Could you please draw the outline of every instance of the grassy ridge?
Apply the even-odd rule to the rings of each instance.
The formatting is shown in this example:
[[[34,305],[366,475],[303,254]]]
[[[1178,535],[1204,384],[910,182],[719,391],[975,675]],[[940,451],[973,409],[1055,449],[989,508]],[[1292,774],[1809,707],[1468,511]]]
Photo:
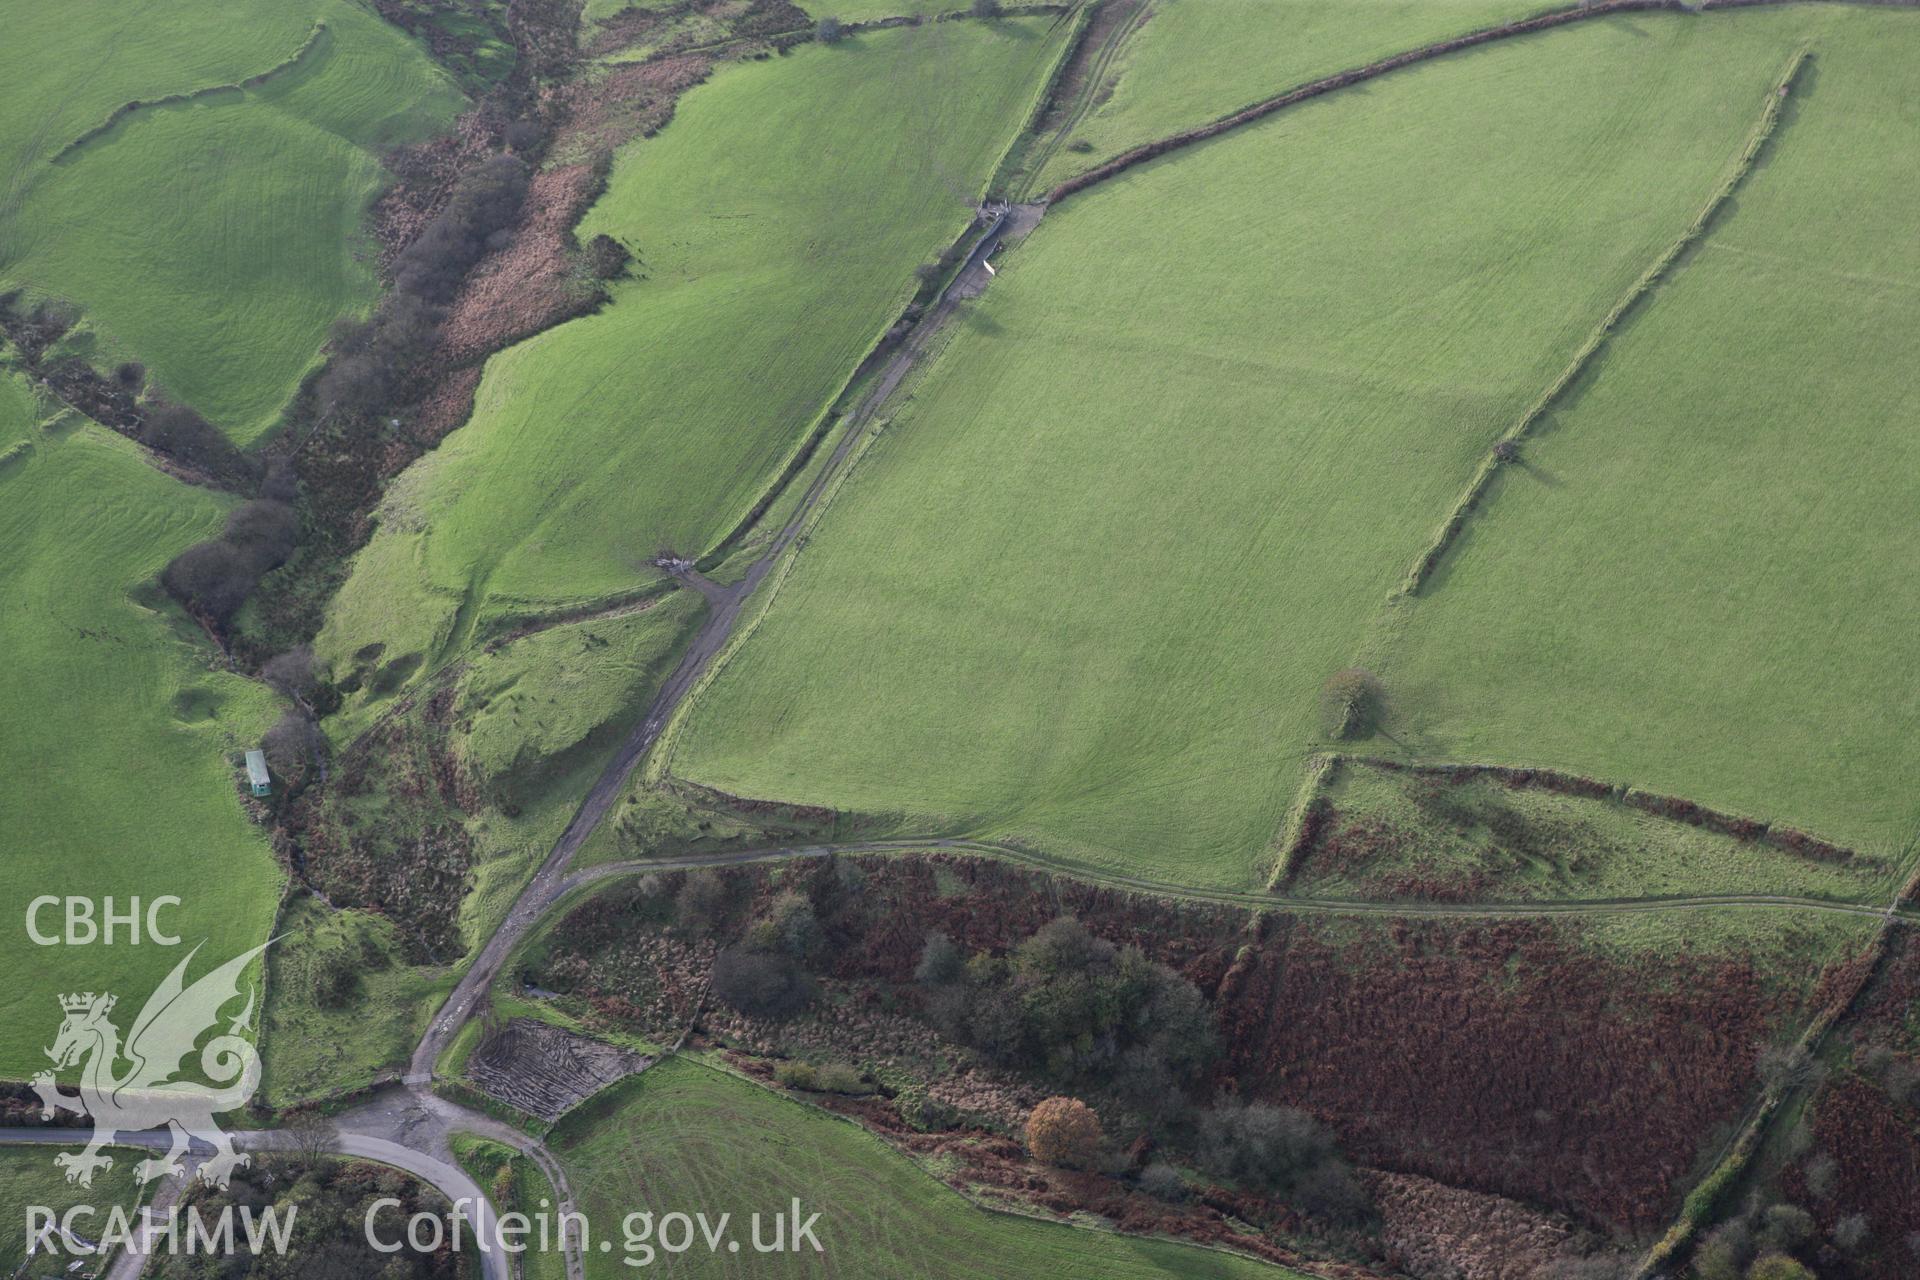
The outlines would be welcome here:
[[[243,443],[263,433],[319,351],[329,322],[364,305],[374,294],[373,247],[360,228],[366,206],[384,182],[378,152],[441,128],[461,102],[460,94],[419,48],[367,8],[340,0],[309,0],[234,22],[228,8],[200,0],[170,0],[133,7],[85,4],[103,11],[88,18],[68,7],[24,15],[0,53],[0,115],[23,124],[0,147],[6,204],[0,206],[0,285],[74,299],[104,337],[101,359],[139,358],[167,390],[198,407]],[[95,137],[86,137],[117,111],[123,115]],[[187,100],[125,108],[177,95]],[[44,78],[61,72],[58,91]]]
[[[31,438],[33,449],[0,474],[0,647],[9,657],[0,674],[0,839],[8,869],[0,895],[0,962],[10,979],[0,997],[0,1078],[23,1079],[47,1064],[41,1052],[61,1022],[56,996],[67,991],[116,991],[129,1018],[185,950],[144,945],[41,947],[30,943],[23,924],[29,900],[42,895],[130,898],[177,894],[184,904],[161,919],[188,946],[207,941],[199,971],[261,941],[272,919],[281,881],[262,834],[243,815],[230,754],[254,742],[276,712],[264,687],[210,668],[205,641],[171,610],[144,604],[152,576],[170,556],[218,528],[228,501],[173,480],[149,466],[126,440],[68,417],[49,430],[36,425],[36,406],[17,378],[0,376],[0,447]],[[58,912],[46,912],[40,924],[58,931]]]
[[[696,627],[705,607],[697,592],[677,590],[658,602],[627,613],[550,628],[479,657],[461,676],[458,712],[466,726],[460,738],[460,753],[470,770],[500,793],[518,793],[537,786],[556,763],[602,742],[609,725],[622,727],[639,717],[679,653],[678,641]]]
[[[1709,24],[1649,14],[1477,50],[1320,100],[1123,176],[1062,207],[1016,252],[909,406],[872,447],[811,540],[763,622],[691,712],[671,767],[691,779],[737,793],[865,811],[915,811],[950,829],[1039,840],[1051,849],[1168,881],[1240,886],[1258,882],[1318,731],[1317,687],[1355,653],[1384,597],[1494,441],[1655,255],[1683,229],[1750,130],[1756,103],[1781,66],[1791,25],[1761,15]]]
[[[654,1265],[666,1275],[762,1277],[822,1274],[914,1277],[1051,1276],[1069,1280],[1130,1280],[1137,1277],[1295,1277],[1295,1273],[1220,1252],[987,1212],[977,1208],[853,1125],[685,1059],[672,1059],[610,1091],[560,1122],[552,1144],[597,1235],[614,1241],[613,1253],[586,1253],[589,1280],[633,1273],[622,1261],[620,1223],[632,1211],[728,1214],[740,1251],[659,1253]],[[815,1232],[825,1253],[757,1254],[751,1250],[750,1214],[784,1211],[797,1195],[807,1213],[820,1212]],[[771,1223],[763,1220],[763,1239],[772,1237]]]
[[[1027,184],[1037,194],[1134,146],[1208,122],[1289,87],[1444,37],[1522,17],[1551,6],[1538,0],[1234,0],[1160,0],[1137,32],[1127,40],[1102,82],[1112,88],[1101,95]]]
[[[687,96],[666,132],[626,148],[579,234],[627,238],[638,251],[637,278],[615,285],[612,306],[523,343],[490,361],[472,420],[403,479],[376,537],[336,602],[320,647],[336,659],[376,640],[398,652],[453,653],[490,605],[592,598],[628,591],[660,576],[649,562],[664,546],[698,554],[736,525],[774,477],[874,340],[913,293],[912,269],[958,233],[1055,49],[1042,21],[946,23],[865,35],[832,47],[809,45],[778,61],[731,66]]]
[[[1916,443],[1902,425],[1919,409],[1905,339],[1920,316],[1920,254],[1910,233],[1920,126],[1896,109],[1920,84],[1894,35],[1900,15],[1844,10],[1823,13],[1813,55],[1770,146],[1733,205],[1536,433],[1523,467],[1502,468],[1467,533],[1407,614],[1386,666],[1407,733],[1432,750],[1545,764],[1613,777],[1872,846],[1904,842],[1920,815],[1915,799],[1891,783],[1920,765],[1912,729],[1920,708],[1910,675],[1920,658],[1909,624],[1920,598],[1902,566],[1920,551],[1914,524]]]

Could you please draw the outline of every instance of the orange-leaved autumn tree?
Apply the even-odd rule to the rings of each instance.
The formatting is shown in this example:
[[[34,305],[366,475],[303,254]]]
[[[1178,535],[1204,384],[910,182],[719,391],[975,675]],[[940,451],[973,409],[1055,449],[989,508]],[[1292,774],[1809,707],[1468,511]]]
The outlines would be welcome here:
[[[1090,1168],[1097,1162],[1102,1136],[1101,1126],[1094,1112],[1077,1098],[1057,1096],[1042,1101],[1032,1109],[1026,1127],[1027,1146],[1033,1156],[1044,1163],[1065,1168]]]

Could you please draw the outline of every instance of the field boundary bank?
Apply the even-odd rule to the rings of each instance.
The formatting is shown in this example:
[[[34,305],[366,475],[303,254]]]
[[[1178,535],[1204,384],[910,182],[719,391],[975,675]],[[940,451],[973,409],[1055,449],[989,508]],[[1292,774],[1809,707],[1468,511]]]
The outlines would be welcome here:
[[[743,517],[694,562],[702,573],[716,570],[739,550],[841,426],[858,431],[875,417],[891,394],[858,396],[850,407],[841,407],[868,376],[876,377],[876,390],[883,384],[892,362],[903,353],[924,350],[929,333],[915,346],[920,319],[927,318],[939,329],[956,285],[984,250],[990,254],[1011,213],[1009,206],[984,219],[981,212],[952,238],[939,256],[957,254],[960,265],[924,301],[917,291],[880,333],[819,412],[800,443]],[[1086,29],[1084,22],[1080,31],[1063,42],[1060,51],[982,186],[982,199],[991,203],[1011,161],[1036,133],[1048,108],[1049,98]],[[1073,9],[1064,3],[1003,7],[998,17],[1069,15]],[[974,16],[965,10],[936,15],[931,21],[958,20]],[[849,30],[874,29],[879,23],[850,26]],[[894,25],[919,25],[903,19],[886,21]],[[834,466],[832,454],[825,466]]]
[[[1792,1094],[1808,1085],[1790,1082],[1766,1085],[1744,1124],[1729,1140],[1718,1160],[1685,1197],[1681,1210],[1668,1231],[1651,1248],[1631,1275],[1632,1280],[1657,1280],[1667,1265],[1688,1255],[1696,1233],[1713,1222],[1725,1194],[1738,1182],[1762,1147],[1769,1128]],[[1920,869],[1916,869],[1895,895],[1885,914],[1886,920],[1863,953],[1857,978],[1817,1013],[1795,1046],[1796,1053],[1810,1061],[1815,1059],[1831,1033],[1860,1000],[1884,965],[1896,924],[1914,919],[1900,907],[1920,895]]]
[[[139,440],[137,425],[115,416],[94,412],[73,398],[72,386],[61,380],[59,367],[36,357],[18,341],[8,327],[6,314],[0,309],[0,377],[12,372],[25,380],[35,400],[36,412],[49,409],[53,415],[72,414],[81,422],[113,434],[131,445],[140,459],[155,470],[183,484],[239,497],[240,490],[227,481],[162,453]],[[29,459],[34,449],[34,440],[26,438],[0,455],[0,476]],[[214,648],[226,660],[225,647],[216,642]]]
[[[105,135],[138,111],[186,104],[204,98],[256,88],[299,64],[313,51],[329,30],[324,20],[316,22],[306,38],[292,55],[264,71],[236,82],[225,83],[167,95],[154,99],[133,99],[113,109],[104,120],[73,138],[49,159],[48,163],[61,164],[89,143]]]
[[[1050,205],[1170,152],[1210,139],[1298,104],[1405,67],[1469,48],[1611,14],[1660,10],[1683,11],[1681,0],[1608,0],[1592,6],[1560,9],[1441,40],[1299,85],[1202,125],[1136,146],[1107,161],[1060,183],[1043,197]],[[1792,0],[1745,0],[1749,3],[1784,3]]]
[[[470,1016],[520,938],[541,919],[570,881],[566,869],[620,797],[633,774],[669,739],[695,695],[735,650],[743,633],[737,628],[743,610],[765,579],[779,569],[775,592],[760,602],[754,619],[761,617],[795,559],[787,555],[872,434],[866,429],[917,360],[930,336],[946,324],[957,305],[949,292],[922,313],[851,414],[851,420],[790,516],[737,582],[705,593],[710,611],[686,643],[678,663],[660,684],[643,717],[621,740],[543,860],[517,894],[497,928],[473,954],[468,966],[431,1018],[412,1055],[404,1082],[410,1085],[432,1079],[432,1066]]]
[[[1511,22],[1458,35],[1297,86],[1202,125],[1138,145],[1093,168],[1057,184],[1041,198],[1051,205],[1137,166],[1193,144],[1205,141],[1297,104],[1409,66],[1477,46],[1557,28],[1563,25],[1625,13],[1660,12],[1698,14],[1720,10],[1779,6],[1802,3],[1864,5],[1870,7],[1909,9],[1920,8],[1920,0],[1698,0],[1606,0],[1589,6],[1555,9]]]
[[[1760,117],[1724,178],[1688,226],[1630,286],[1598,324],[1565,367],[1492,447],[1432,542],[1411,567],[1394,594],[1401,597],[1418,596],[1466,528],[1468,520],[1486,496],[1496,474],[1505,466],[1518,461],[1517,448],[1594,365],[1615,335],[1675,269],[1686,252],[1702,240],[1720,212],[1742,186],[1775,134],[1782,109],[1798,76],[1812,56],[1804,46],[1796,51],[1782,75],[1770,87]]]
[[[653,873],[860,854],[903,855],[941,851],[999,860],[1105,887],[1161,897],[1300,914],[1435,918],[1452,917],[1474,918],[1630,914],[1733,908],[1824,912],[1920,925],[1920,912],[1880,904],[1774,894],[1721,893],[1625,898],[1507,900],[1455,903],[1330,898],[1184,886],[1096,869],[1008,846],[956,838],[933,838],[766,847],[660,859],[637,859],[602,864],[573,873],[558,884],[547,906],[557,904],[565,895],[605,880]]]
[[[1712,808],[1684,798],[1561,770],[1477,762],[1416,762],[1380,756],[1331,752],[1319,756],[1295,804],[1298,816],[1291,814],[1272,886],[1277,892],[1325,830],[1324,790],[1343,767],[1358,766],[1384,772],[1438,778],[1453,784],[1482,779],[1498,782],[1516,790],[1540,790],[1589,800],[1613,802],[1674,824],[1698,828],[1750,845],[1760,845],[1815,862],[1840,865],[1859,864],[1868,869],[1876,863],[1895,869],[1885,858],[1827,840],[1797,828]]]
[[[878,374],[906,349],[911,336],[916,305],[922,308],[920,315],[932,316],[947,300],[958,278],[958,271],[943,283],[930,301],[921,304],[917,296],[909,300],[882,329],[847,376],[823,404],[797,446],[745,515],[694,563],[702,574],[716,570],[736,553],[809,466],[837,427],[859,417],[867,405],[866,397],[857,397],[851,409],[841,407],[866,376]],[[943,252],[953,252],[968,246],[961,259],[965,265],[1000,228],[1005,218],[1004,212],[988,220],[983,231],[979,213],[950,241]],[[909,329],[906,335],[899,334],[903,324]],[[1018,133],[1010,146],[1018,143]]]

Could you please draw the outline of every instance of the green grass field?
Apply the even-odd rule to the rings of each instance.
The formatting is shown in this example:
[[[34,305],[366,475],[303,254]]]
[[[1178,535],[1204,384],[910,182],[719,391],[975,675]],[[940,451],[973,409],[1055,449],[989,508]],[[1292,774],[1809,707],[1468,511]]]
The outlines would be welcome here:
[[[29,1237],[27,1207],[43,1207],[60,1216],[74,1206],[84,1205],[96,1209],[94,1216],[74,1218],[75,1233],[91,1241],[100,1238],[112,1206],[123,1206],[130,1215],[136,1200],[133,1166],[140,1156],[129,1149],[114,1149],[114,1165],[96,1176],[94,1187],[84,1188],[68,1184],[53,1159],[58,1147],[0,1149],[0,1225],[0,1273],[15,1278],[65,1276],[67,1266],[83,1255],[63,1253],[38,1255],[31,1267],[25,1267]]]
[[[473,727],[456,742],[456,751],[494,785],[497,801],[471,822],[480,860],[462,915],[462,932],[470,947],[480,945],[498,924],[529,875],[549,851],[600,772],[608,754],[642,716],[704,614],[704,605],[693,592],[680,592],[642,612],[557,626],[476,658],[463,675],[460,708]]]
[[[422,50],[367,8],[342,0],[302,0],[235,21],[230,9],[201,0],[150,0],[130,6],[85,0],[81,4],[20,14],[0,55],[0,115],[17,125],[1,143],[0,287],[61,296],[79,304],[102,341],[98,362],[138,357],[157,382],[247,443],[269,429],[300,378],[316,362],[329,323],[370,303],[375,290],[375,247],[361,226],[366,207],[383,183],[379,152],[444,127],[463,99]],[[108,131],[62,156],[62,150],[128,101],[150,102],[172,94],[192,94],[187,102],[137,108]],[[212,91],[270,71],[275,73],[258,87]]]
[[[1597,368],[1526,449],[1527,467],[1506,469],[1453,555],[1381,648],[1401,736],[1429,753],[1566,766],[1893,853],[1913,835],[1920,802],[1899,783],[1919,769],[1916,614],[1920,593],[1906,567],[1920,552],[1912,513],[1920,499],[1920,445],[1907,428],[1920,408],[1907,341],[1920,317],[1920,246],[1911,234],[1920,121],[1903,108],[1920,86],[1891,14],[1828,11],[1812,64],[1767,153],[1730,210],[1603,355]]]
[[[473,623],[494,611],[629,592],[660,577],[650,562],[663,547],[699,554],[732,530],[762,495],[863,355],[911,297],[914,269],[968,225],[970,204],[1021,122],[1056,49],[1039,20],[890,30],[764,62],[725,66],[682,100],[670,129],[621,151],[607,191],[578,230],[583,239],[605,231],[635,245],[638,277],[615,285],[612,304],[492,358],[471,421],[405,476],[386,506],[382,527],[334,604],[320,646],[335,662],[370,642],[388,643],[388,655],[457,653]]]
[[[1449,36],[1494,25],[1555,7],[1549,0],[1198,0],[1159,0],[1106,65],[1093,95],[1036,170],[1027,191],[1034,196],[1130,148],[1199,125],[1296,86]]]
[[[613,1239],[613,1252],[588,1251],[587,1274],[592,1279],[633,1273],[623,1262],[621,1223],[632,1212],[731,1214],[740,1251],[658,1253],[650,1269],[670,1276],[913,1276],[917,1277],[1038,1276],[1116,1280],[1133,1277],[1293,1277],[1294,1273],[1225,1253],[989,1212],[978,1208],[851,1123],[685,1059],[673,1059],[613,1089],[562,1120],[552,1142],[597,1237]],[[751,1248],[750,1214],[785,1211],[794,1196],[821,1218],[814,1231],[825,1253],[756,1254]]]
[[[1349,834],[1309,855],[1286,880],[1287,892],[1308,896],[1376,898],[1422,896],[1409,890],[1418,883],[1454,886],[1476,898],[1614,898],[1731,893],[1815,896],[1863,902],[1889,901],[1906,872],[1895,863],[1826,863],[1664,819],[1617,802],[1516,788],[1485,778],[1453,783],[1343,763],[1323,793]]]
[[[223,961],[266,938],[282,882],[262,832],[248,823],[237,792],[237,751],[255,741],[277,712],[265,687],[216,670],[199,632],[153,598],[150,579],[174,553],[218,529],[228,501],[153,470],[123,438],[69,416],[43,427],[39,408],[16,376],[0,374],[0,453],[24,445],[0,471],[0,647],[9,657],[0,674],[0,823],[8,869],[0,899],[0,956],[10,979],[0,997],[0,1078],[23,1079],[47,1064],[41,1053],[62,1021],[57,996],[68,991],[112,991],[121,996],[124,1024],[185,951],[151,944],[36,947],[23,927],[29,901],[43,895],[149,900],[172,893],[184,902],[161,919],[187,946],[206,941],[200,966]],[[58,910],[42,915],[42,930],[59,931]]]
[[[899,15],[931,15],[965,10],[971,6],[961,0],[798,0],[800,7],[817,18],[831,16],[847,23],[873,21]]]
[[[1427,64],[1145,166],[1062,205],[1006,261],[998,280],[834,501],[760,624],[688,715],[668,766],[683,777],[741,794],[862,811],[920,813],[928,827],[1033,841],[1050,850],[1174,882],[1257,884],[1319,728],[1317,689],[1351,660],[1383,602],[1490,447],[1636,277],[1688,223],[1740,151],[1799,31],[1828,14],[1798,10],[1699,21],[1661,14],[1600,21]]]

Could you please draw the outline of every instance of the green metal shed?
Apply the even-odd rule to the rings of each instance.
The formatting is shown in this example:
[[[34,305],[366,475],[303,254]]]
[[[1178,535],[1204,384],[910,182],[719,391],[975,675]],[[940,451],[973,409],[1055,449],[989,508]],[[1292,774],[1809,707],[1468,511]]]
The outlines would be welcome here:
[[[245,752],[245,762],[252,795],[263,797],[271,794],[270,776],[263,750],[251,749]]]

